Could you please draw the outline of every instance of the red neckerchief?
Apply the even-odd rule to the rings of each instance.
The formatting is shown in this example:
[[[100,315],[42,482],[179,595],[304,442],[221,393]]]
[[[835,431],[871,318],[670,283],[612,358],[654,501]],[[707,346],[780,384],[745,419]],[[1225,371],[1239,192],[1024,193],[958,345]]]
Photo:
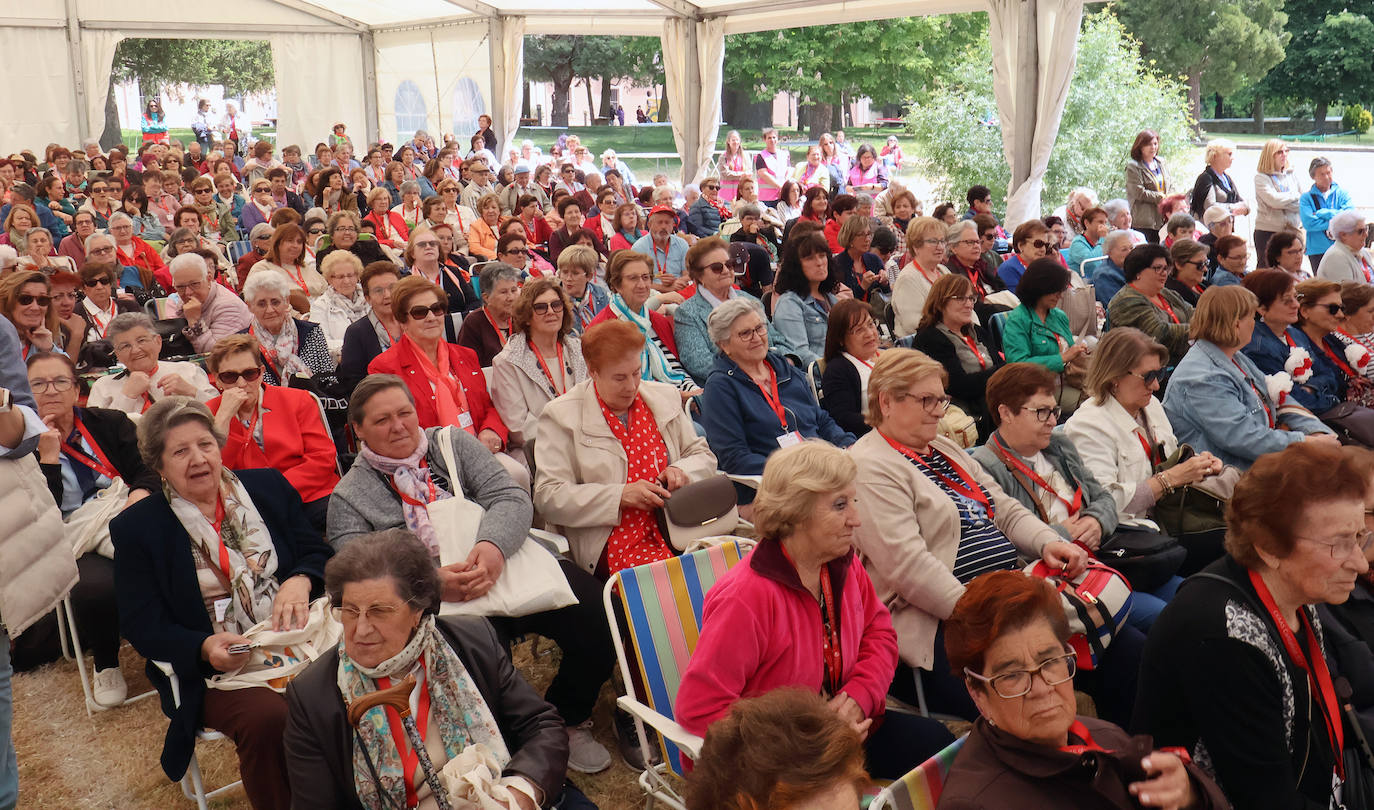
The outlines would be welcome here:
[[[283,377],[277,365],[278,353],[274,350],[268,349],[266,343],[259,339],[259,343],[260,355],[269,369],[278,381],[278,385],[286,386],[287,382]],[[255,326],[250,324],[249,330],[252,335],[257,338]]]
[[[1269,406],[1262,393],[1244,372],[1234,358],[1230,358],[1232,362],[1240,372],[1259,400],[1266,414],[1268,425],[1271,429],[1275,427],[1275,420],[1274,415]]]
[[[388,484],[402,501],[412,506],[423,508],[437,499],[437,490],[428,471],[427,459],[422,457],[418,465],[426,471],[426,482],[429,492],[429,499],[425,502],[419,501],[403,492],[395,485],[394,476],[386,474],[384,477]]]
[[[1317,341],[1330,360],[1345,374],[1352,379],[1362,379],[1362,375],[1352,367],[1342,358],[1335,353],[1324,340]]]
[[[531,341],[529,345],[546,377],[550,383],[556,397],[567,392],[567,380],[564,362],[564,347],[560,340],[556,344],[557,356],[560,375],[564,383],[561,389],[555,380],[550,368],[536,345]]]
[[[788,426],[785,409],[782,403],[778,389],[777,374],[771,363],[767,363],[769,376],[769,386],[765,387],[762,383],[752,380],[758,387],[761,393],[778,419],[782,430],[786,431]]]
[[[417,773],[420,769],[418,753],[410,746],[400,714],[394,707],[387,706],[385,710],[392,739],[402,761],[407,807],[418,807],[418,801],[415,785],[423,781],[423,774]],[[420,692],[417,709],[414,718],[422,745],[426,736],[428,719],[430,711],[430,697],[427,685],[427,669],[426,671],[426,683],[419,686]],[[377,678],[378,689],[389,689],[393,684],[390,677]],[[419,663],[424,670],[423,657]]]
[[[226,512],[222,495],[217,498],[215,515],[212,524],[216,538],[219,542],[218,565],[225,577],[226,581],[232,583],[231,565],[227,547],[222,538],[222,527],[226,516]]]
[[[1082,506],[1083,496],[1081,485],[1076,486],[1072,501],[1064,498],[1053,487],[1031,468],[1016,458],[1005,446],[995,432],[992,439],[1003,461],[1031,480],[1034,484],[1053,496],[1067,507],[1070,518],[1077,515]]]
[[[837,695],[843,683],[843,658],[835,603],[830,580],[828,563],[821,565],[819,578],[821,593],[820,605],[822,622],[823,686],[826,693],[831,696]],[[778,545],[785,559],[796,569],[796,563],[783,545]]]
[[[981,274],[976,267],[973,268],[967,267],[959,260],[955,257],[954,261],[955,265],[964,270],[980,300],[986,299],[987,295],[987,290],[981,279]]]
[[[940,456],[946,459],[960,477],[961,482],[955,482],[934,468],[915,451],[896,441],[879,431],[887,443],[904,456],[917,463],[955,492],[969,498],[982,505],[990,520],[994,518],[995,510],[987,493],[975,479],[970,478],[967,472],[958,464],[935,448],[931,447],[930,456]]]
[[[504,334],[490,314],[489,310],[485,306],[482,308],[484,314],[493,328],[497,335],[501,345],[504,347],[512,330],[512,320],[508,319]]]
[[[1319,708],[1335,758],[1336,775],[1344,781],[1345,767],[1341,756],[1344,749],[1344,731],[1341,712],[1332,677],[1309,619],[1304,610],[1299,608],[1298,615],[1303,628],[1309,649],[1313,657],[1310,664],[1293,631],[1281,614],[1267,586],[1256,571],[1248,571],[1250,581],[1277,628],[1285,649],[1291,662],[1307,674],[1309,683]]]
[[[84,425],[78,417],[74,417],[74,423],[75,430],[83,439],[93,455],[89,455],[65,440],[61,444],[61,449],[70,459],[111,480],[120,477],[118,473]]]
[[[1180,324],[1181,322],[1164,297],[1161,292],[1154,298],[1147,296],[1132,283],[1129,286],[1145,297],[1156,307],[1163,310],[1174,324]]]

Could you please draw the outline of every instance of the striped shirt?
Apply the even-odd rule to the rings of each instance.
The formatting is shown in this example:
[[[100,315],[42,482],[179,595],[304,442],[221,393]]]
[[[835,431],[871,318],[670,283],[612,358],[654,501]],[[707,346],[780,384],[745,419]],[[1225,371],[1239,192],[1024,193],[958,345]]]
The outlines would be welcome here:
[[[934,453],[924,458],[929,467],[912,460],[913,464],[934,483],[951,499],[959,512],[960,522],[960,540],[954,563],[953,574],[961,583],[966,584],[979,575],[995,571],[1014,570],[1019,567],[1018,551],[990,519],[984,505],[956,491],[942,479],[961,481],[961,475],[943,453]],[[984,496],[990,500],[990,496],[985,488],[975,482]]]

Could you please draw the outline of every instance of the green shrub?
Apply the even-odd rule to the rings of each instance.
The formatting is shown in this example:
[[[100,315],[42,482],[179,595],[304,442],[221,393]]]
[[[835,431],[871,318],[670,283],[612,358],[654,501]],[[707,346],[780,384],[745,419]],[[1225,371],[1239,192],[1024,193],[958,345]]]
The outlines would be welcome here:
[[[1342,131],[1353,130],[1362,135],[1369,131],[1374,122],[1374,116],[1370,111],[1359,105],[1349,105],[1345,108],[1342,120]]]

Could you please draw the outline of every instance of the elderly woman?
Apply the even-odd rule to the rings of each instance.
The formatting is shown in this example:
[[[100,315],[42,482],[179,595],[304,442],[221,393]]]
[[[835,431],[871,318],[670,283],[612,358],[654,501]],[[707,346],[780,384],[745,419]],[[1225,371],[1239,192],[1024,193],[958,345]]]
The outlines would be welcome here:
[[[400,183],[397,193],[393,195],[393,206],[390,213],[399,215],[406,228],[412,229],[424,219],[422,208],[423,197],[420,185],[417,181],[409,180]],[[397,166],[398,171],[397,178],[403,176],[403,167]]]
[[[1090,273],[1089,279],[1093,285],[1096,299],[1104,310],[1110,305],[1111,298],[1115,296],[1126,283],[1122,266],[1126,257],[1134,247],[1131,230],[1112,230],[1103,238],[1102,243],[1104,260],[1093,264],[1084,270]]]
[[[367,375],[367,365],[391,346],[401,335],[400,326],[395,317],[391,299],[391,291],[399,280],[399,268],[389,262],[375,262],[364,269],[360,283],[368,304],[368,313],[346,329],[338,367],[338,374],[343,390],[350,390]]]
[[[287,701],[268,686],[229,690],[214,688],[211,676],[236,672],[248,662],[246,631],[262,621],[279,630],[305,627],[311,597],[321,592],[324,564],[332,552],[306,518],[299,496],[277,470],[228,471],[221,460],[222,434],[217,433],[208,407],[183,397],[169,397],[153,405],[140,423],[138,447],[144,463],[163,478],[162,488],[122,512],[111,522],[121,632],[147,660],[169,662],[179,680],[179,707],[168,710],[171,720],[162,753],[163,772],[175,782],[183,776],[194,750],[196,732],[203,727],[220,731],[235,742],[245,791],[254,808],[288,808],[292,800],[282,753]],[[164,707],[174,705],[169,682],[161,670],[149,663],[146,674],[161,694]]]
[[[418,276],[443,289],[448,297],[449,315],[459,315],[476,310],[482,303],[473,289],[471,278],[461,266],[447,263],[441,230],[448,227],[446,223],[441,223],[435,230],[423,224],[411,230],[409,240],[404,249],[403,260],[410,268],[412,275]],[[445,318],[445,337],[451,342],[457,342],[460,334],[455,318]]]
[[[1312,273],[1303,263],[1305,247],[1302,234],[1290,231],[1282,231],[1277,233],[1270,239],[1263,257],[1265,267],[1283,270],[1299,281],[1312,277]]]
[[[685,267],[696,287],[696,293],[680,305],[673,316],[673,334],[683,366],[698,385],[704,385],[719,351],[709,337],[707,324],[711,313],[723,302],[737,298],[758,301],[753,296],[735,286],[736,273],[745,270],[733,261],[726,242],[717,235],[698,240],[688,251],[685,260]]]
[[[518,269],[502,262],[487,263],[479,278],[482,306],[478,309],[473,309],[462,321],[454,342],[475,352],[482,366],[490,366],[494,358],[505,346],[513,331],[513,313],[522,277]]]
[[[34,395],[37,416],[49,427],[39,436],[36,456],[50,492],[65,519],[76,519],[67,532],[69,543],[76,546],[80,579],[70,594],[81,636],[95,654],[93,697],[100,707],[120,706],[127,695],[127,687],[119,667],[120,636],[115,596],[114,569],[108,544],[100,540],[100,528],[82,508],[121,478],[128,494],[119,500],[119,509],[139,501],[160,486],[157,476],[145,466],[139,454],[134,426],[118,411],[79,406],[80,384],[73,361],[59,353],[34,353],[28,359],[28,385]],[[15,668],[21,672],[58,659],[62,654],[56,613],[51,613],[20,635],[12,655]],[[95,504],[96,511],[108,509]]]
[[[357,256],[365,266],[375,261],[391,261],[389,257],[375,238],[359,239],[361,221],[355,211],[343,210],[332,213],[326,225],[326,233],[330,244],[316,252],[317,267],[332,251],[341,250],[350,252]]]
[[[1270,393],[1265,375],[1241,349],[1249,344],[1256,326],[1254,315],[1259,304],[1255,295],[1243,286],[1210,288],[1199,298],[1199,306],[1189,327],[1193,345],[1174,371],[1164,399],[1164,408],[1179,440],[1201,451],[1210,451],[1227,464],[1247,469],[1258,457],[1306,440],[1336,444],[1338,440],[1322,422],[1305,410],[1281,409]]]
[[[882,260],[874,253],[870,252],[873,235],[872,217],[855,215],[846,220],[837,234],[837,241],[842,250],[834,257],[835,273],[846,287],[853,291],[855,295],[867,300],[873,291],[891,292]]]
[[[483,444],[461,429],[423,428],[410,388],[398,376],[373,374],[357,386],[350,400],[349,420],[360,441],[359,455],[332,495],[327,536],[336,550],[367,543],[367,533],[404,527],[419,536],[439,578],[439,594],[444,601],[465,601],[484,596],[502,575],[506,562],[525,542],[533,511],[525,488],[513,481]],[[604,612],[600,608],[600,583],[572,562],[564,561],[561,568],[581,603],[566,608],[517,618],[490,618],[506,639],[532,631],[553,639],[563,650],[562,662],[547,695],[569,727],[566,736],[572,747],[571,768],[586,772],[599,771],[610,765],[610,756],[590,735],[590,717],[601,687],[609,675],[614,659]],[[466,562],[439,566],[439,541],[424,505],[454,497],[464,497],[483,508],[474,546]],[[439,441],[447,437],[458,470],[450,469]]]
[[[997,274],[1007,289],[1015,290],[1031,262],[1049,255],[1053,247],[1050,241],[1048,228],[1040,220],[1030,219],[1016,227],[1012,237],[1012,254],[997,268]]]
[[[1172,268],[1170,276],[1165,284],[1165,288],[1174,292],[1189,306],[1195,307],[1199,296],[1208,287],[1205,279],[1208,260],[1208,247],[1189,238],[1175,240],[1169,248]],[[1094,278],[1094,285],[1100,291],[1098,279]],[[1103,306],[1109,306],[1109,299]]]
[[[49,283],[46,276],[40,271],[14,271],[0,279],[0,313],[10,320],[18,333],[21,356],[26,359],[32,351],[44,352],[53,351],[59,330],[56,308],[52,304]]]
[[[1077,402],[1076,390],[1081,381],[1081,373],[1086,367],[1086,361],[1081,357],[1089,351],[1084,343],[1075,343],[1067,315],[1057,307],[1070,283],[1070,272],[1054,259],[1042,258],[1034,261],[1020,280],[1016,292],[1021,304],[1007,316],[1002,335],[1003,348],[1007,362],[1034,362],[1065,376],[1065,394],[1061,398],[1062,404],[1071,409]],[[1071,396],[1067,391],[1071,388],[1076,391]]]
[[[287,386],[293,377],[314,378],[322,384],[329,385],[334,381],[335,367],[322,330],[317,324],[292,317],[289,301],[291,291],[285,278],[275,272],[261,272],[250,276],[244,286],[244,299],[253,315],[252,321],[244,332],[257,338],[265,366],[264,383],[275,386]]]
[[[1236,145],[1232,141],[1225,139],[1215,139],[1206,145],[1204,160],[1206,166],[1194,183],[1191,198],[1191,210],[1195,218],[1201,219],[1204,211],[1213,205],[1221,205],[1232,215],[1245,215],[1250,213],[1249,205],[1243,200],[1235,183],[1227,171],[1233,164]]]
[[[368,300],[359,284],[359,279],[363,271],[362,263],[352,253],[336,252],[328,257],[322,268],[323,277],[328,285],[319,297],[311,303],[309,318],[321,328],[332,358],[337,360],[340,356],[345,334],[349,326],[356,321],[367,316],[369,309]]]
[[[1296,329],[1290,331],[1297,347],[1302,348],[1311,359],[1311,376],[1300,384],[1307,396],[1298,401],[1320,418],[1355,442],[1369,447],[1374,440],[1374,411],[1362,403],[1371,401],[1371,384],[1347,353],[1347,348],[1357,344],[1346,332],[1341,285],[1320,278],[1299,283],[1296,287],[1298,306]]]
[[[853,293],[833,270],[831,255],[824,236],[816,231],[788,239],[773,289],[777,296],[773,310],[773,322],[781,338],[778,348],[786,354],[796,356],[804,368],[820,357],[823,352],[829,312],[841,297],[851,297]]]
[[[391,347],[368,363],[368,374],[394,374],[407,381],[420,423],[425,428],[448,425],[455,426],[479,440],[514,478],[527,489],[529,484],[529,474],[522,457],[518,459],[509,453],[509,430],[490,398],[485,376],[472,349],[444,341],[444,326],[448,305],[444,291],[419,276],[409,276],[396,283],[391,293],[392,306],[401,334]]]
[[[29,230],[39,226],[39,221],[36,211],[30,203],[20,202],[11,205],[8,214],[4,217],[3,231],[0,235],[0,244],[11,245],[20,253],[27,252],[26,236]]]
[[[1138,726],[1162,745],[1181,746],[1206,763],[1235,807],[1337,807],[1342,776],[1346,734],[1315,604],[1345,602],[1357,579],[1370,569],[1365,557],[1371,536],[1363,519],[1368,481],[1350,455],[1332,447],[1305,443],[1259,458],[1238,483],[1228,509],[1227,555],[1190,580],[1165,610],[1150,635],[1141,669]]]
[[[660,531],[654,513],[674,490],[715,473],[716,459],[683,410],[675,390],[663,383],[641,379],[640,365],[645,339],[630,323],[609,321],[589,327],[582,340],[589,378],[546,406],[537,429],[535,507],[569,538],[572,556],[580,567],[604,579],[625,568],[669,558],[674,554]]]
[[[316,269],[316,263],[308,259],[305,250],[306,234],[300,226],[293,223],[286,223],[273,230],[266,256],[249,269],[249,277],[256,273],[274,272],[288,282],[292,297],[299,311],[308,311],[312,300],[322,294],[327,286],[326,280]]]
[[[117,314],[109,323],[105,332],[105,339],[110,341],[116,358],[123,369],[120,373],[102,376],[92,386],[88,400],[88,406],[121,411],[135,419],[159,400],[168,396],[186,396],[205,402],[215,397],[217,392],[199,366],[193,363],[158,360],[163,342],[149,315],[139,312]]]
[[[1332,217],[1328,231],[1333,241],[1321,258],[1317,273],[1319,278],[1340,282],[1353,281],[1368,283],[1374,282],[1374,254],[1365,246],[1368,238],[1369,226],[1364,215],[1354,210],[1344,210]]]
[[[118,283],[118,269],[113,264],[91,261],[84,266],[80,274],[82,281],[83,293],[79,313],[87,323],[86,342],[108,340],[108,329],[113,318],[122,313],[140,311],[138,306],[131,300],[116,299],[115,294]]]
[[[122,266],[131,266],[138,269],[141,277],[147,278],[149,274],[166,290],[172,287],[170,271],[156,250],[144,240],[134,235],[132,221],[125,213],[115,213],[110,217],[109,234],[115,240],[117,261]]]
[[[1132,249],[1123,262],[1123,272],[1126,285],[1112,299],[1108,308],[1108,318],[1112,327],[1130,326],[1141,329],[1170,350],[1171,364],[1177,364],[1189,348],[1189,325],[1194,313],[1193,308],[1176,293],[1166,288],[1165,284],[1169,276],[1171,257],[1169,250],[1161,246],[1146,244]]]
[[[504,423],[512,427],[512,444],[523,444],[525,439],[533,439],[540,415],[549,402],[561,396],[586,379],[588,374],[579,339],[572,334],[572,309],[567,294],[553,278],[537,278],[527,282],[515,306],[512,336],[492,362],[491,397]]]
[[[964,276],[946,275],[938,279],[927,296],[922,318],[913,346],[941,364],[947,374],[949,394],[957,405],[978,421],[980,437],[986,438],[992,428],[984,392],[988,379],[1005,362],[1001,353],[990,348],[993,344],[986,330],[974,322],[974,297],[971,283]]]
[[[397,712],[378,705],[362,715],[355,731],[348,720],[349,704],[416,674],[416,700],[425,713],[415,718],[418,727],[430,730],[425,741],[435,773],[473,744],[484,745],[495,754],[500,785],[512,792],[512,810],[532,810],[562,800],[569,750],[568,741],[554,707],[542,700],[513,668],[502,641],[483,619],[467,617],[436,618],[441,604],[441,579],[424,544],[410,531],[395,529],[370,534],[344,548],[326,567],[326,590],[344,629],[342,644],[322,654],[287,690],[289,713],[284,742],[296,809],[395,805],[436,806],[422,768],[405,767],[414,756]],[[381,773],[400,773],[401,778],[383,778]]]
[[[1156,528],[1150,517],[1157,500],[1178,488],[1199,482],[1221,471],[1222,463],[1206,450],[1157,473],[1156,468],[1176,451],[1179,443],[1157,394],[1168,358],[1167,350],[1140,330],[1124,327],[1107,331],[1097,348],[1086,382],[1087,398],[1065,424],[1064,432],[1080,456],[1088,473],[1113,497],[1118,525]],[[1178,537],[1189,553],[1180,572],[1186,577],[1222,555],[1223,530]]]
[[[60,270],[76,271],[76,264],[70,257],[58,255],[54,252],[53,238],[50,231],[41,227],[35,227],[30,229],[26,235],[26,244],[27,252],[19,258],[19,267],[39,269],[50,274]]]
[[[786,447],[806,439],[820,438],[842,447],[854,443],[855,437],[835,423],[832,417],[818,405],[804,374],[790,365],[780,354],[769,350],[766,322],[761,307],[754,302],[736,298],[716,308],[708,323],[711,337],[721,352],[709,377],[701,403],[701,423],[724,472],[745,475],[761,475],[767,458],[780,447]],[[747,502],[755,493],[743,488],[740,501]]]
[[[636,326],[646,337],[642,374],[644,379],[668,383],[678,388],[684,399],[700,392],[700,387],[680,362],[671,320],[646,306],[653,293],[653,260],[650,256],[630,250],[616,252],[607,269],[606,280],[611,293],[609,305],[592,320],[592,324],[617,319],[624,320]]]
[[[330,494],[339,480],[335,448],[317,400],[307,391],[266,383],[260,345],[252,335],[234,335],[218,340],[206,361],[221,395],[206,403],[215,414],[216,431],[228,438],[222,449],[223,462],[232,469],[273,468],[282,473],[301,497],[307,518],[322,534],[324,530]]]
[[[1315,374],[1317,368],[1312,345],[1296,325],[1300,322],[1302,303],[1296,290],[1296,279],[1282,270],[1258,270],[1248,276],[1242,285],[1256,296],[1258,319],[1251,338],[1242,351],[1265,376],[1281,373],[1299,374],[1288,394],[1299,404],[1316,414],[1326,411],[1342,400],[1336,391],[1339,378],[1329,360],[1322,364],[1322,375]],[[1318,282],[1307,290],[1319,298],[1330,298],[1322,294],[1334,290],[1339,291],[1339,286]],[[1306,373],[1298,373],[1304,363],[1310,366]],[[1339,309],[1330,315],[1333,320],[1341,315]],[[1313,299],[1306,302],[1310,309],[1317,301]]]
[[[870,772],[889,779],[899,776],[953,741],[943,726],[931,719],[884,711],[887,688],[897,662],[897,638],[890,618],[852,546],[861,515],[855,498],[855,463],[852,456],[825,443],[808,441],[780,450],[767,462],[753,513],[760,542],[747,559],[727,572],[706,595],[699,640],[682,677],[675,704],[676,720],[691,733],[702,734],[737,701],[784,687],[799,687],[829,698],[828,706],[864,738]]]
[[[880,348],[880,335],[871,305],[855,299],[847,299],[837,303],[830,313],[824,355],[824,369],[819,385],[821,392],[821,405],[839,427],[855,436],[861,436],[871,429],[865,419],[867,382]]]
[[[496,251],[498,239],[497,229],[501,218],[500,197],[494,193],[487,193],[477,199],[474,206],[477,216],[469,225],[467,234],[469,252],[480,259],[491,261],[497,258]]]
[[[1133,142],[1125,171],[1126,197],[1129,203],[1132,221],[1150,243],[1157,243],[1160,238],[1160,230],[1165,223],[1158,206],[1171,191],[1170,179],[1164,162],[1159,156],[1159,134],[1153,130],[1145,129],[1138,133]]]
[[[870,144],[862,144],[857,149],[854,165],[848,173],[846,190],[855,194],[863,192],[876,194],[887,188],[889,180],[886,168],[878,159],[877,153]]]
[[[892,285],[892,308],[896,333],[901,336],[912,334],[919,328],[927,296],[933,284],[950,271],[941,263],[945,260],[947,225],[931,217],[917,217],[911,221],[906,230],[906,262]]]
[[[944,781],[939,807],[954,810],[988,807],[1047,807],[1081,809],[1106,807],[1213,808],[1221,810],[1230,806],[1218,786],[1185,755],[1155,748],[1156,741],[1147,736],[1130,737],[1120,725],[1077,714],[1075,694],[1076,659],[1068,646],[1069,630],[1059,596],[1047,582],[1016,571],[990,573],[973,580],[955,605],[946,627],[945,645],[950,664],[978,709],[978,719]]]
[[[958,221],[947,228],[945,240],[946,244],[946,254],[945,265],[949,272],[969,278],[978,299],[975,308],[980,320],[985,322],[996,312],[1005,311],[1009,308],[987,301],[989,295],[1004,288],[995,271],[983,257],[983,241],[980,237],[980,226],[971,219]],[[994,232],[991,227],[987,232]]]

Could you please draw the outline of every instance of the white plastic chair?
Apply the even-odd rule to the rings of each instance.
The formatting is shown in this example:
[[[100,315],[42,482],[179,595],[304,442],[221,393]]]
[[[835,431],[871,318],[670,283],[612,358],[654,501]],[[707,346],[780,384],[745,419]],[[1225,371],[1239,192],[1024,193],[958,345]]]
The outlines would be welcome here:
[[[196,803],[199,810],[208,810],[208,800],[242,787],[241,779],[212,790],[206,790],[195,750],[193,749],[187,771],[180,781],[180,785],[185,796]],[[174,707],[179,707],[181,703],[179,680],[170,663],[159,661],[151,661],[168,679],[173,699]],[[209,729],[199,729],[196,736],[196,744],[202,741],[211,741],[228,739],[222,733]]]
[[[84,650],[80,642],[73,609],[69,596],[63,598],[58,608],[58,625],[60,646],[63,657],[76,663],[85,701],[86,712],[89,718],[95,712],[103,711],[136,702],[157,694],[154,689],[125,699],[121,704],[108,707],[94,701],[91,679],[86,670]]]

